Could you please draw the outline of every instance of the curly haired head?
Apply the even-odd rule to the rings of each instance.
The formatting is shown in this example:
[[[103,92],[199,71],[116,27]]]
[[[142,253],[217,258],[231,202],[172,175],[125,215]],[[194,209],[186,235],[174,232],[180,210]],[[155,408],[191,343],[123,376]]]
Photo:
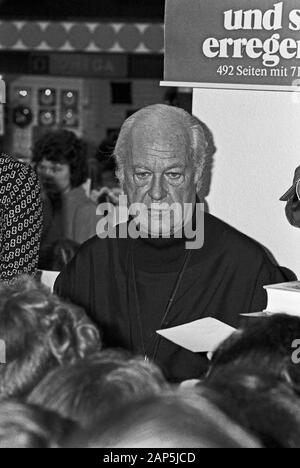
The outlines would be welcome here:
[[[77,427],[72,422],[65,420],[55,413],[50,412],[32,405],[22,403],[14,399],[8,399],[0,403],[0,448],[58,448],[70,435]]]
[[[88,177],[88,166],[86,152],[86,145],[84,141],[76,136],[73,132],[66,130],[59,130],[47,133],[36,142],[33,149],[33,162],[37,165],[39,165],[43,159],[54,163],[65,164],[69,165],[71,176],[71,184],[72,188],[76,188],[85,182]]]
[[[6,351],[6,363],[0,364],[0,399],[11,397],[25,397],[51,369],[63,364],[72,362],[78,358],[88,355],[90,351],[95,351],[100,346],[99,333],[82,310],[70,304],[64,303],[47,289],[28,278],[24,277],[9,286],[0,285],[0,338],[5,345]]]

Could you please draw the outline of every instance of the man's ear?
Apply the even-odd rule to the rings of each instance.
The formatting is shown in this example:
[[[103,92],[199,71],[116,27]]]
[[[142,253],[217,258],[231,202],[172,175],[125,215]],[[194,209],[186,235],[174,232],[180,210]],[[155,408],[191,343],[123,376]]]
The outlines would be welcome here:
[[[49,345],[53,355],[61,366],[65,361],[66,355],[69,354],[68,351],[73,345],[72,341],[72,337],[69,328],[66,324],[58,324],[52,329],[48,338],[49,342]]]

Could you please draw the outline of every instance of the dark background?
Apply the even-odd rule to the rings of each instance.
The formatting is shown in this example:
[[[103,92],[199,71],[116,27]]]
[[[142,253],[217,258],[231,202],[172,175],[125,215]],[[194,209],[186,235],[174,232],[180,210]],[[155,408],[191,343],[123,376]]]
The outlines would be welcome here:
[[[77,18],[101,20],[106,20],[126,18],[143,20],[142,19],[162,22],[164,17],[164,8],[165,0],[0,0],[0,19],[15,19],[19,18],[34,19],[66,19]]]

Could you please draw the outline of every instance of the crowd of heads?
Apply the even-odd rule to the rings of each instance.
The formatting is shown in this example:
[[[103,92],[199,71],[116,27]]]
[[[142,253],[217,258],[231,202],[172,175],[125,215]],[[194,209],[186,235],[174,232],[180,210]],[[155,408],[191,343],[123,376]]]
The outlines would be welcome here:
[[[292,343],[299,336],[300,318],[284,315],[277,315],[270,318],[249,320],[214,352],[207,375],[196,375],[192,385],[174,385],[167,382],[157,365],[122,349],[107,349],[103,346],[101,334],[82,309],[61,300],[31,279],[24,277],[12,284],[0,286],[0,339],[6,344],[6,362],[0,365],[0,447],[34,447],[38,448],[73,447],[128,448],[132,447],[157,448],[211,447],[256,448],[300,447],[300,414],[299,367],[292,359]]]

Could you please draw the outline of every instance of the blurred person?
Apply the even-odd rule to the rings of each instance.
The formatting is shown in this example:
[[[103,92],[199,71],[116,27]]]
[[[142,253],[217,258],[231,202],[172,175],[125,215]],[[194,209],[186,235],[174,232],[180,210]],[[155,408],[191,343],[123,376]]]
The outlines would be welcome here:
[[[37,176],[30,166],[20,162],[9,156],[2,154],[0,157],[0,281],[9,282],[22,274],[35,275],[37,270],[41,235],[43,218],[42,217],[42,204],[40,196],[40,188]]]
[[[263,285],[295,279],[293,274],[286,274],[271,262],[261,246],[236,230],[208,213],[204,213],[204,225],[202,219],[198,224],[198,216],[200,201],[197,196],[204,182],[210,145],[203,126],[199,120],[182,109],[165,105],[155,105],[144,108],[130,117],[123,125],[115,148],[120,184],[127,196],[129,208],[137,204],[144,206],[142,216],[131,218],[124,226],[128,236],[95,238],[86,243],[57,279],[55,287],[57,294],[83,307],[103,332],[105,342],[111,347],[121,346],[158,363],[169,381],[178,382],[199,377],[206,373],[208,364],[206,356],[191,352],[157,335],[156,330],[177,326],[206,317],[214,317],[234,327],[238,327],[241,311],[248,312],[266,309],[267,297]],[[181,215],[170,216],[174,204],[183,212],[187,206],[192,207],[193,217],[188,220],[194,227],[195,240],[203,229],[204,244],[192,249],[186,248],[185,221]],[[133,221],[142,234],[136,238],[130,235],[128,227]],[[169,216],[170,222],[163,222]],[[119,232],[125,232],[120,225]]]
[[[56,448],[63,446],[65,439],[69,438],[71,434],[76,428],[75,424],[65,420],[56,414],[31,405],[25,404],[16,400],[7,400],[0,403],[0,448]]]
[[[115,159],[113,155],[109,155],[108,157],[104,157],[98,164],[98,179],[96,184],[91,192],[91,198],[97,205],[101,203],[110,202],[117,206],[119,197],[123,192],[121,188],[120,188],[118,180],[116,176],[117,165]]]
[[[21,278],[12,285],[0,285],[0,336],[1,342],[5,343],[6,357],[6,363],[0,364],[0,399],[11,397],[24,397],[34,388],[51,369],[64,364],[86,356],[101,348],[101,343],[98,331],[86,316],[84,311],[70,304],[64,303],[43,287],[28,278]]]
[[[282,382],[271,372],[259,370],[253,371],[246,366],[237,368],[229,364],[219,368],[202,383],[197,385],[197,389],[201,397],[205,397],[214,404],[232,420],[251,433],[259,440],[265,448],[300,448],[300,398],[286,382]]]
[[[115,158],[112,154],[110,157],[102,161],[100,165],[100,187],[106,187],[110,189],[117,188],[119,187],[119,182],[116,176],[117,166]]]
[[[96,225],[97,221],[96,206],[87,195],[83,184],[88,180],[88,168],[86,146],[73,132],[66,130],[60,130],[47,133],[36,142],[33,149],[33,162],[36,166],[41,182],[44,194],[45,219],[42,242],[44,247],[57,240],[68,239],[81,244],[90,238],[96,235]]]
[[[86,358],[64,366],[49,373],[32,392],[28,399],[29,402],[56,412],[65,418],[75,421],[83,427],[88,428],[99,419],[103,417],[110,411],[146,396],[160,393],[167,385],[160,371],[156,366],[137,358],[128,359],[120,352],[112,351]]]
[[[293,347],[295,340],[299,340],[300,334],[300,317],[283,314],[275,314],[269,318],[249,319],[243,328],[232,334],[216,351],[213,355],[210,365],[209,376],[213,377],[215,373],[224,367],[229,368],[238,372],[245,370],[249,372],[266,374],[271,376],[279,381],[288,384],[300,397],[300,368],[298,363],[292,359],[295,350]]]
[[[105,162],[102,163],[101,168],[101,173],[100,171],[101,177],[100,179],[101,183],[101,187],[106,187],[110,189],[115,189],[119,188],[119,182],[116,176],[116,172],[117,168],[116,162],[113,156],[111,156],[111,158]]]
[[[161,395],[155,395],[132,403],[121,408],[113,409],[106,419],[95,425],[86,441],[82,440],[81,444],[90,448],[218,448],[260,448],[259,443],[241,428],[230,420],[206,399],[187,393],[186,395],[172,392],[166,392]]]
[[[39,267],[43,270],[60,272],[72,259],[76,254],[79,249],[80,245],[74,241],[66,239],[61,239],[63,240],[58,240],[47,246],[41,250],[40,255]]]
[[[100,164],[104,163],[105,165],[109,161],[113,162],[113,158],[112,158],[119,133],[119,130],[115,130],[113,131],[109,131],[106,138],[101,142],[99,146],[95,155],[96,158]],[[112,169],[115,173],[116,168],[116,164],[115,166],[111,165]]]

